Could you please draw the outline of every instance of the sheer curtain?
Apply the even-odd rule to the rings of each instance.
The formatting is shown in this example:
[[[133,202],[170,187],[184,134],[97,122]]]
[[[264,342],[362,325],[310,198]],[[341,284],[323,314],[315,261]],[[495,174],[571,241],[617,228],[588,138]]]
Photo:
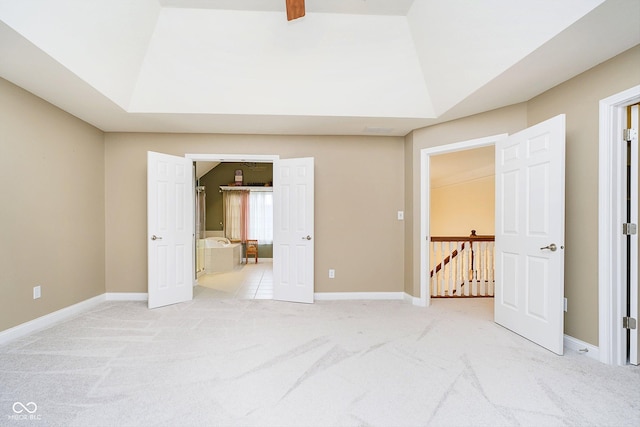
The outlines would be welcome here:
[[[247,238],[248,234],[249,202],[249,191],[223,191],[224,215],[224,228],[225,236],[230,240],[245,242]]]
[[[249,203],[250,207],[249,216],[249,238],[258,240],[260,244],[273,244],[273,192],[251,191],[249,198]]]

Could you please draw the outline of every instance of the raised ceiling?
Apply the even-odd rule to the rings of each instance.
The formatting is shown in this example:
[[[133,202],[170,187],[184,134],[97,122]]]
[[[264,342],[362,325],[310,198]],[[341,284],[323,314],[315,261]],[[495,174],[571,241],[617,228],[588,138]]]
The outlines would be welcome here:
[[[0,0],[0,76],[18,85],[103,130],[110,131],[191,132],[279,134],[404,135],[419,127],[524,101],[640,43],[640,2],[636,0],[482,0],[306,0],[306,17],[287,22],[284,0]]]

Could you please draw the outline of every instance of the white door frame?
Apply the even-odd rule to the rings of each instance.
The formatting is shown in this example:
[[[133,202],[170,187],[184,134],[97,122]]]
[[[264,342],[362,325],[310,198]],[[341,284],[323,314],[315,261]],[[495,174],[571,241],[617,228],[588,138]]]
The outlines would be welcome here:
[[[627,146],[622,144],[622,134],[627,106],[640,102],[640,85],[601,100],[599,106],[599,186],[598,259],[599,317],[599,349],[600,361],[607,364],[624,365],[626,361],[626,335],[621,327],[621,324],[626,302],[626,289],[623,282],[625,264],[623,258],[624,240],[622,234],[622,225],[624,218],[625,183],[622,159],[622,151]]]
[[[454,143],[423,149],[420,150],[421,157],[420,180],[420,283],[420,297],[418,306],[430,306],[429,280],[427,272],[430,265],[428,244],[430,236],[430,156],[495,145],[496,141],[508,137],[507,133],[496,135]]]

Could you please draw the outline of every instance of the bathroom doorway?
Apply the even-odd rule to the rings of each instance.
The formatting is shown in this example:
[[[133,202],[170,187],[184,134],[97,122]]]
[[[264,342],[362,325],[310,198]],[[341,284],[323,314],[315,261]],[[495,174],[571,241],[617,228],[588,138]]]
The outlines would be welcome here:
[[[195,264],[197,284],[220,298],[255,299],[273,299],[273,162],[235,161],[195,161],[196,195],[196,249]],[[257,255],[246,256],[247,240],[258,240]],[[241,213],[246,224],[241,236],[239,222]],[[240,207],[241,202],[248,206]]]

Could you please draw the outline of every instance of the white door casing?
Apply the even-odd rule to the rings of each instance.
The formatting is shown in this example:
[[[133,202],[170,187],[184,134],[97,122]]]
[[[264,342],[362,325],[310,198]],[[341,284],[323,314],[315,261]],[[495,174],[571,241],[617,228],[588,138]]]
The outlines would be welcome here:
[[[640,263],[640,258],[638,243],[638,232],[629,236],[629,264],[627,268],[628,279],[630,284],[629,294],[630,308],[630,317],[636,320],[636,328],[629,331],[629,363],[636,365],[640,364],[640,343],[639,334],[640,328],[638,324],[640,320],[639,314],[640,296],[638,278],[638,266]],[[628,127],[636,131],[633,135],[630,143],[631,147],[629,155],[629,170],[630,176],[628,181],[630,185],[629,214],[629,222],[638,225],[639,223],[638,204],[640,183],[640,175],[639,170],[640,156],[638,138],[638,130],[640,130],[640,105],[635,105],[631,107],[631,120]]]
[[[599,361],[609,364],[622,365],[627,364],[627,332],[622,327],[622,317],[626,315],[627,294],[626,289],[626,237],[622,233],[622,225],[626,220],[626,144],[623,144],[623,129],[627,127],[626,120],[626,107],[640,102],[640,84],[603,99],[599,102],[599,143],[598,232],[598,315],[599,319],[598,338]]]
[[[193,210],[194,192],[192,177],[192,160],[160,153],[148,152],[147,161],[147,211],[148,231],[147,235],[148,251],[148,308],[154,308],[191,300],[193,296],[194,269],[193,264],[193,250],[194,214]]]
[[[560,115],[510,136],[496,144],[496,279],[494,316],[497,323],[558,354],[563,355],[564,248],[565,166],[565,115]]]
[[[293,302],[313,303],[314,299],[314,158],[300,158],[298,159],[280,159],[274,165],[274,262],[273,266],[274,284],[274,299]]]

